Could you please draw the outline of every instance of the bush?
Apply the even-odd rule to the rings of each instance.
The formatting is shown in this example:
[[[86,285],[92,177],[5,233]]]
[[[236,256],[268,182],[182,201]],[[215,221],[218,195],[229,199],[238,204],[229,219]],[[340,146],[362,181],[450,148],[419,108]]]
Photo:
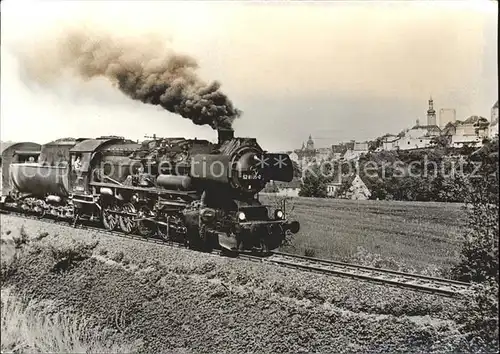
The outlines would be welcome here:
[[[111,255],[110,259],[118,263],[122,261],[124,257],[124,253],[121,251],[117,251]]]
[[[310,171],[306,171],[304,178],[301,184],[301,187],[299,192],[299,196],[308,197],[314,197],[325,198],[327,195],[327,179],[323,175],[318,166],[313,166]]]
[[[18,236],[13,236],[12,239],[15,245],[15,249],[16,247],[18,249],[29,242],[29,238],[25,229],[23,224],[23,226],[21,226],[20,231]]]
[[[499,189],[498,156],[498,141],[496,145],[484,150],[475,156],[475,164],[480,163],[480,168],[476,176],[467,180],[462,189],[467,203],[468,228],[464,234],[464,241],[462,249],[460,262],[453,271],[455,279],[465,281],[482,282],[493,278],[498,284],[498,267],[499,203],[498,197]]]
[[[0,280],[3,287],[3,283],[7,281],[7,279],[16,273],[18,265],[19,259],[17,252],[14,249],[14,252],[7,257],[3,256],[2,254],[2,259],[0,265]]]
[[[466,234],[462,249],[460,263],[454,268],[454,278],[463,281],[483,282],[493,278],[498,283],[498,234],[499,230],[498,225],[498,205],[476,205],[471,212],[472,214],[470,222],[471,226],[469,230]]]
[[[91,243],[84,243],[74,241],[60,245],[51,245],[49,250],[55,262],[53,267],[53,271],[66,271],[72,268],[74,265],[91,257],[93,249],[98,245],[98,240]]]
[[[476,351],[498,352],[498,273],[499,201],[498,140],[493,144],[488,144],[476,154],[472,158],[469,162],[479,166],[479,170],[475,178],[469,178],[463,190],[467,202],[468,216],[468,229],[465,233],[460,262],[452,271],[454,278],[459,280],[479,283],[473,286],[471,293],[465,301],[463,315],[457,320],[464,325],[462,329]]]
[[[36,240],[41,240],[49,235],[49,233],[47,232],[41,232],[41,234],[40,232],[36,238]]]
[[[464,309],[459,321],[463,326],[462,331],[466,334],[467,338],[472,345],[476,347],[473,351],[498,352],[499,348],[498,338],[499,334],[498,327],[499,326],[498,319],[498,283],[492,279],[481,284],[475,285],[463,305]]]

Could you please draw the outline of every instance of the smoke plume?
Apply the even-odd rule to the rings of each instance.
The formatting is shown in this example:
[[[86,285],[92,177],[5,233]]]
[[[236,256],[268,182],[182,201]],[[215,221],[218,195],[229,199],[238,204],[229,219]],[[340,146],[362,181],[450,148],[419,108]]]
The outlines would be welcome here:
[[[89,30],[67,30],[58,38],[51,38],[50,43],[38,42],[21,56],[24,68],[29,77],[41,83],[47,83],[56,78],[65,70],[69,70],[86,80],[99,77],[105,77],[130,98],[153,105],[158,105],[171,112],[176,113],[198,125],[210,125],[213,129],[222,128],[230,128],[234,119],[240,116],[241,112],[233,106],[232,102],[220,89],[220,83],[216,81],[209,83],[202,81],[196,73],[198,66],[196,60],[189,56],[175,53],[165,46],[165,42],[153,36],[142,38],[121,38]]]

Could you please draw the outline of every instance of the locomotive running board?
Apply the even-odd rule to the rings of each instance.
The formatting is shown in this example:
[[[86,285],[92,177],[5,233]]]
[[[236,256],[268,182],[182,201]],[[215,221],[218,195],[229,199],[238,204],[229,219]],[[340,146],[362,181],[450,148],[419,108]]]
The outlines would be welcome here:
[[[147,188],[131,186],[119,185],[111,183],[95,182],[91,182],[89,186],[100,187],[104,187],[121,189],[125,189],[133,191],[141,191],[150,193],[163,194],[167,194],[187,196],[192,196],[196,194],[196,191],[180,191],[165,189],[151,188]]]

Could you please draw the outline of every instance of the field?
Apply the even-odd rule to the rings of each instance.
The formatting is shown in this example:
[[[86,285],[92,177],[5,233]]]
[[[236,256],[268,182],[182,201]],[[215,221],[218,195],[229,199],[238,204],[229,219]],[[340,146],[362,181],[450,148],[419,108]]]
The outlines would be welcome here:
[[[456,261],[460,247],[460,237],[466,222],[463,206],[459,204],[426,202],[372,201],[361,201],[333,199],[299,198],[287,199],[287,210],[291,210],[288,216],[301,222],[301,230],[294,238],[292,246],[284,247],[284,251],[322,258],[326,258],[418,272],[439,273],[441,269],[445,269]],[[281,197],[267,196],[260,196],[261,203],[275,205]]]

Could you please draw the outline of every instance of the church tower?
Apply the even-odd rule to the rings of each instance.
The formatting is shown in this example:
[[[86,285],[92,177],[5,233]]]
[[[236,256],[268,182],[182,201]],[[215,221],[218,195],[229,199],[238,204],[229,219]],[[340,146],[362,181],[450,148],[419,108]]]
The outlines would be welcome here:
[[[436,124],[436,113],[433,107],[433,100],[431,96],[428,102],[429,102],[429,107],[427,111],[427,125],[430,126],[435,126]]]
[[[309,138],[307,142],[307,146],[306,149],[309,150],[314,150],[314,143],[312,139],[311,135],[309,135]]]

